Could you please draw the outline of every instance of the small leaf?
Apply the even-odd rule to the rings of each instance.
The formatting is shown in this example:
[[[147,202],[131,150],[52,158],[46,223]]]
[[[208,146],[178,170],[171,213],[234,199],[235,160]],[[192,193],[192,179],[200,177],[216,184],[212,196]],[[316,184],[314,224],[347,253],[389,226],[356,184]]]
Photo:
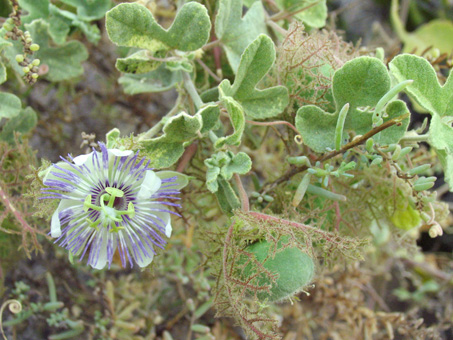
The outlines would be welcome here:
[[[0,92],[0,121],[2,118],[6,118],[10,119],[16,116],[20,113],[22,107],[20,99],[14,95],[9,93],[4,92]]]
[[[241,106],[233,99],[230,97],[223,97],[222,100],[226,108],[230,118],[234,131],[234,133],[226,137],[222,137],[218,139],[215,143],[215,148],[222,148],[225,144],[230,145],[239,145],[244,131],[245,125],[245,120],[244,113]]]
[[[61,9],[54,5],[50,4],[49,9],[50,16],[48,22],[50,23],[49,28],[49,33],[52,37],[59,45],[64,43],[69,32],[70,27],[76,27],[80,29],[85,35],[90,42],[97,43],[100,38],[100,33],[99,28],[95,25],[91,25],[87,22],[83,20],[77,15],[71,12]]]
[[[306,9],[294,15],[294,17],[306,24],[312,27],[319,28],[324,27],[326,22],[327,16],[327,7],[326,0],[276,0],[276,3],[279,8],[286,11],[290,13],[294,13],[300,10],[305,8]]]
[[[143,151],[151,160],[150,166],[157,168],[163,168],[168,167],[177,162],[184,152],[184,143],[190,141],[196,137],[201,128],[202,124],[200,116],[195,116],[193,117],[183,112],[169,119],[163,128],[164,134],[157,138],[142,141]]]
[[[219,187],[216,193],[216,197],[223,212],[229,215],[235,210],[241,207],[240,201],[235,192],[231,186],[231,184],[222,178],[218,178]]]
[[[33,39],[33,42],[40,45],[39,51],[35,52],[35,57],[41,60],[41,64],[46,64],[49,68],[49,72],[43,76],[50,81],[56,82],[73,78],[83,74],[84,70],[81,63],[88,58],[88,53],[83,44],[78,41],[71,41],[59,47],[52,47],[50,44],[48,30],[49,24],[43,20],[39,19],[30,24],[26,24],[25,27],[30,33]],[[15,47],[17,48],[11,51],[8,56],[10,60],[20,53],[21,49],[20,47]]]
[[[5,48],[8,47],[12,46],[12,43],[4,38],[6,31],[2,28],[0,28],[0,51]]]
[[[20,111],[20,113],[12,118],[4,125],[2,130],[0,134],[0,139],[5,141],[13,145],[15,141],[14,137],[14,133],[17,132],[23,134],[27,133],[35,127],[37,123],[37,116],[35,112],[30,106],[25,109]]]
[[[449,184],[451,191],[453,188],[453,129],[451,125],[453,118],[453,78],[450,74],[447,80],[443,86],[440,85],[433,67],[423,58],[414,55],[404,54],[396,57],[389,64],[390,70],[397,81],[402,81],[410,79],[414,80],[413,84],[408,85],[405,90],[409,95],[414,100],[431,114],[432,118],[429,130],[429,143],[435,148],[444,169],[446,182]]]
[[[203,107],[198,111],[196,115],[200,115],[201,117],[202,123],[202,127],[200,131],[203,134],[210,131],[210,130],[214,128],[219,121],[220,110],[217,104],[207,104],[207,105]]]
[[[249,172],[252,166],[252,162],[249,156],[243,152],[240,152],[236,155],[230,151],[225,152],[221,151],[216,154],[214,154],[204,162],[208,169],[206,183],[209,190],[214,193],[218,190],[219,187],[217,181],[221,178],[227,181],[229,181],[235,173],[240,174],[245,174]]]
[[[165,44],[169,48],[177,49],[183,51],[193,51],[202,47],[208,41],[211,25],[210,20],[205,7],[195,2],[190,2],[185,4],[179,11],[171,27],[167,31],[157,23],[149,10],[142,5],[135,3],[124,3],[115,7],[106,14],[106,23],[107,31],[111,40],[116,44],[120,46],[136,47],[146,49],[155,50],[155,43]]]
[[[353,132],[357,135],[362,135],[369,131],[373,128],[373,111],[380,99],[390,91],[390,77],[384,64],[379,59],[368,57],[359,57],[348,62],[335,72],[332,87],[337,110],[333,113],[328,113],[315,105],[307,105],[300,108],[296,116],[296,127],[301,134],[304,143],[317,152],[324,152],[328,149],[335,149],[335,128],[338,120],[339,112],[344,105],[349,103],[350,107],[344,123],[344,132],[340,142],[344,144],[347,140],[348,132]],[[398,142],[405,132],[409,123],[409,118],[406,118],[400,126],[393,126],[381,132],[380,137],[372,138],[384,145]],[[390,102],[386,107],[386,112],[389,116],[384,121],[397,117],[399,113],[403,114],[410,112],[402,101],[397,103]]]
[[[166,68],[173,72],[182,71],[188,73],[192,73],[193,71],[193,67],[191,63],[187,60],[181,59],[183,60],[174,61],[170,61],[166,62]]]
[[[152,71],[156,69],[160,66],[161,62],[150,59],[150,52],[146,50],[141,50],[125,58],[118,58],[116,62],[115,67],[120,71],[126,73],[137,74],[141,74],[146,73]],[[159,57],[159,54],[155,55]]]
[[[49,4],[50,4],[49,0],[19,0],[19,6],[29,14],[23,15],[21,19],[23,23],[30,23],[36,19],[47,18],[49,15]]]
[[[260,0],[253,4],[242,19],[242,0],[220,0],[218,13],[215,22],[215,30],[217,38],[222,41],[229,62],[231,67],[236,74],[241,58],[241,56],[249,44],[257,38],[262,33],[266,34],[267,32],[265,21],[265,12]]]
[[[0,84],[4,83],[7,79],[6,67],[4,65],[0,60]]]
[[[77,8],[77,15],[83,20],[87,21],[91,21],[103,18],[105,14],[110,8],[111,4],[111,0],[59,0],[62,2],[69,5]],[[40,2],[35,0],[33,1]]]
[[[229,163],[220,169],[220,173],[223,178],[229,181],[235,173],[240,174],[245,174],[250,171],[252,166],[252,162],[250,158],[245,152],[240,152],[236,155],[234,155]]]
[[[275,57],[275,48],[271,39],[265,35],[260,35],[256,40],[251,43],[243,53],[233,86],[228,80],[223,80],[219,87],[222,96],[228,96],[234,98],[243,108],[246,115],[253,119],[264,119],[274,117],[281,113],[288,104],[289,98],[287,89],[283,86],[277,86],[263,90],[255,88],[259,82],[267,73],[274,63]]]
[[[161,65],[160,67],[153,71],[143,74],[127,74],[120,77],[118,81],[123,87],[125,93],[133,95],[141,93],[158,92],[167,91],[172,88],[178,83],[182,81],[182,77],[180,72],[172,72],[164,67],[166,65]]]

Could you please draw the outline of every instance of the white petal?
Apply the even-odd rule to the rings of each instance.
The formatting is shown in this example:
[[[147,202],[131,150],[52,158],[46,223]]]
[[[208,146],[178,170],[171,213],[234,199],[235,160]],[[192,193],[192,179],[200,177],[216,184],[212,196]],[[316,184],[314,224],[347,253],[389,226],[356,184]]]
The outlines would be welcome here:
[[[133,154],[133,151],[129,150],[110,149],[109,149],[107,150],[113,154],[113,155],[118,157],[129,156]]]
[[[59,216],[59,210],[57,209],[52,216],[51,223],[51,235],[53,238],[57,238],[61,236],[61,226]]]
[[[61,236],[61,224],[59,216],[59,213],[74,206],[78,206],[82,203],[79,201],[66,199],[62,199],[64,200],[61,200],[59,205],[56,210],[52,216],[51,223],[51,236],[55,238]]]
[[[94,152],[90,152],[92,153],[76,156],[78,157],[73,158],[73,162],[77,165],[82,165],[92,158]],[[100,155],[101,154],[98,154],[98,158]]]
[[[154,255],[152,245],[152,244],[148,239],[148,243],[150,243],[151,247],[148,246],[144,240],[142,240],[142,243],[148,254],[149,255],[145,255],[142,250],[138,245],[136,245],[136,249],[138,253],[140,253],[141,257],[137,254],[137,256],[135,255],[133,250],[133,246],[129,238],[129,235],[124,234],[124,238],[126,242],[126,244],[129,250],[130,255],[134,258],[136,263],[142,268],[148,266],[153,260]],[[133,239],[133,236],[130,237]]]
[[[138,200],[139,199],[146,199],[150,198],[160,187],[161,185],[161,179],[158,177],[156,175],[152,170],[147,170],[143,181],[141,185],[140,190],[137,195]]]
[[[168,187],[168,189],[172,189],[179,190],[185,187],[189,182],[189,177],[179,172],[173,171],[160,171],[155,174],[161,179],[165,179],[173,177],[177,177],[175,182],[171,183],[175,185]],[[165,183],[168,184],[170,183]]]
[[[106,228],[103,228],[102,237],[102,243],[101,245],[95,244],[94,247],[99,247],[99,256],[97,261],[94,265],[94,258],[92,263],[89,264],[94,268],[99,270],[104,268],[106,266],[107,262],[107,239],[108,235],[107,234]]]
[[[167,237],[170,237],[172,232],[171,219],[169,219],[165,229],[165,233]]]
[[[81,201],[77,200],[66,199],[62,199],[57,209],[60,213],[61,212],[69,208],[71,208],[75,206],[83,207],[83,203]]]

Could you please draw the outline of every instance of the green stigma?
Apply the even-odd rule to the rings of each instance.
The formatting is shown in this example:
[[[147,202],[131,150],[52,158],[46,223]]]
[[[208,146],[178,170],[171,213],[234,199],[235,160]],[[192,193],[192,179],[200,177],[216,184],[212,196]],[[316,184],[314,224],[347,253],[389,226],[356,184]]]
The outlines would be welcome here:
[[[125,227],[115,225],[119,222],[123,221],[122,215],[127,215],[131,217],[131,218],[135,216],[135,209],[133,203],[129,201],[127,210],[118,210],[114,208],[115,199],[124,197],[125,193],[121,190],[116,188],[110,187],[105,188],[106,193],[102,194],[99,201],[100,207],[92,203],[92,195],[88,195],[85,199],[84,204],[84,210],[85,212],[91,209],[98,211],[102,213],[100,216],[103,216],[103,220],[99,219],[95,221],[93,221],[87,218],[86,221],[88,222],[89,226],[97,230],[98,230],[98,225],[101,224],[105,227],[111,226],[109,232],[118,232]]]

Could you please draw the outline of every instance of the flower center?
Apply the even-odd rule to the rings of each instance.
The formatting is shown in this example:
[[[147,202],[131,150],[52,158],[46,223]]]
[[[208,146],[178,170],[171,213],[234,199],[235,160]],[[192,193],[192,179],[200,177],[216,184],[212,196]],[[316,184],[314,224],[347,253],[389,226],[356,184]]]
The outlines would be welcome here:
[[[93,221],[88,218],[86,220],[90,226],[98,230],[98,225],[101,224],[105,227],[110,227],[109,232],[117,232],[122,229],[125,229],[121,225],[123,221],[122,215],[126,215],[133,217],[135,213],[134,205],[130,201],[127,206],[127,210],[124,210],[127,202],[124,196],[124,192],[119,189],[111,187],[105,187],[105,193],[101,195],[99,200],[98,205],[93,204],[91,195],[87,196],[84,203],[84,210],[87,211],[92,209],[100,212],[98,219]]]

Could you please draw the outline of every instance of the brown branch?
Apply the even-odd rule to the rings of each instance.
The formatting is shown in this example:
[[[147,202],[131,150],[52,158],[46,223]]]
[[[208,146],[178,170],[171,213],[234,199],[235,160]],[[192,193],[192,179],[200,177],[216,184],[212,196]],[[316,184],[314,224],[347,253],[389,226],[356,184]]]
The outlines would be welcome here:
[[[323,162],[344,153],[350,149],[365,143],[368,139],[380,132],[394,125],[401,124],[402,121],[408,117],[409,117],[409,113],[400,116],[392,119],[385,122],[381,125],[374,128],[365,134],[359,137],[354,139],[350,142],[346,144],[339,150],[335,150],[325,154],[314,161],[317,162]],[[266,185],[269,187],[261,193],[265,194],[274,188],[278,185],[288,180],[295,175],[308,169],[307,165],[300,167],[293,167],[285,174],[273,182]]]

